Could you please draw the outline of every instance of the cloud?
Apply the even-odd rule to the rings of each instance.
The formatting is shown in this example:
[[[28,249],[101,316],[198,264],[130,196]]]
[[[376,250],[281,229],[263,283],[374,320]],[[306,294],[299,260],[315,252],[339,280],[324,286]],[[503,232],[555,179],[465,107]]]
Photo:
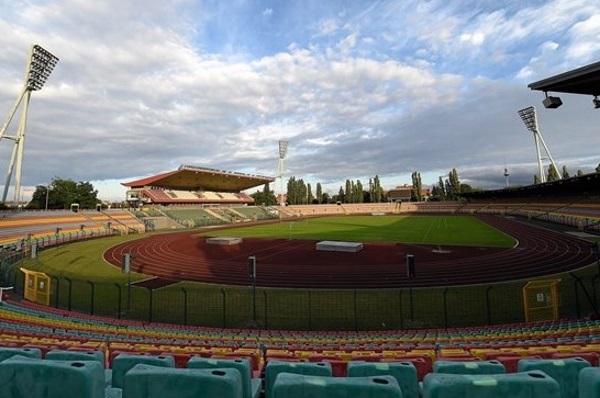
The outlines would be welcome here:
[[[532,141],[515,113],[517,109],[541,102],[542,94],[528,91],[526,83],[595,59],[600,50],[592,41],[597,34],[600,6],[594,2],[557,0],[502,7],[485,3],[396,1],[328,3],[311,1],[295,4],[179,0],[172,3],[65,0],[54,2],[9,3],[0,16],[0,83],[0,112],[10,109],[21,87],[27,50],[33,40],[61,58],[43,90],[33,93],[27,130],[23,184],[33,186],[57,177],[96,182],[103,192],[116,191],[114,183],[177,168],[182,163],[268,175],[276,174],[278,140],[290,140],[286,174],[334,185],[349,178],[366,180],[377,173],[389,187],[409,183],[412,170],[436,177],[455,167],[475,186],[502,186],[505,160],[514,171],[514,181],[533,174],[516,170],[532,168]],[[540,122],[555,159],[587,168],[598,161],[593,149],[600,144],[593,128],[596,118],[588,98],[563,97],[564,105],[553,113],[540,108]],[[0,141],[0,161],[10,157],[11,141]]]

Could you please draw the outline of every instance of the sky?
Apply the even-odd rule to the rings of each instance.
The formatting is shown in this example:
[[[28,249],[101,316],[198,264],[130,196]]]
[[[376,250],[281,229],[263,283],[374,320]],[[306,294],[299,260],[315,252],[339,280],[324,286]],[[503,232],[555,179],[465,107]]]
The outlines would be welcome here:
[[[600,162],[599,110],[593,107],[591,97],[562,94],[563,106],[555,110],[542,107],[543,93],[528,89],[527,84],[600,60],[600,3],[596,0],[381,0],[304,0],[300,1],[252,0],[100,0],[0,0],[0,120],[4,121],[22,89],[30,45],[38,44],[61,59],[41,91],[32,92],[27,123],[21,198],[55,178],[92,182],[102,200],[124,200],[126,190],[120,183],[176,169],[182,164],[276,177],[279,158],[278,141],[288,141],[283,182],[292,175],[335,194],[348,178],[366,183],[377,174],[384,189],[411,183],[411,172],[420,171],[425,187],[455,168],[461,181],[477,188],[502,188],[507,184],[503,169],[509,168],[508,184],[531,184],[538,165],[532,134],[526,130],[516,111],[535,105],[541,134],[559,168],[566,165],[570,174],[593,171]],[[0,140],[0,182],[5,178],[14,141]],[[7,132],[15,132],[17,123],[13,120]],[[280,182],[271,187],[280,191]]]

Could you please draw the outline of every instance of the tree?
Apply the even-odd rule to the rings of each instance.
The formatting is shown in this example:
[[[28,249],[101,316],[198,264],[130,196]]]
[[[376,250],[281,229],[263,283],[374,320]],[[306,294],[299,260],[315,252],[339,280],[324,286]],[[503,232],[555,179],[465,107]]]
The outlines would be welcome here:
[[[322,187],[320,183],[317,183],[316,188],[316,197],[317,201],[319,204],[323,203],[323,196]]]
[[[446,181],[447,187],[446,191],[446,195],[447,199],[455,200],[459,197],[461,192],[460,189],[460,182],[457,171],[454,167],[450,173],[449,171],[448,177],[450,177]]]
[[[419,172],[416,171],[411,174],[412,180],[412,185],[413,187],[411,191],[411,201],[418,201],[418,202],[422,201],[422,183],[421,176]]]
[[[584,173],[581,169],[578,169],[576,174],[577,176],[581,176],[585,174]]]
[[[536,174],[534,174],[534,185],[537,184],[541,183],[540,182],[540,179],[538,175]]]
[[[600,162],[596,168],[595,167],[595,172],[600,172]]]
[[[46,209],[46,199],[48,204],[47,209],[69,209],[71,205],[77,203],[81,209],[94,209],[100,202],[97,197],[98,191],[94,189],[93,185],[88,182],[76,182],[70,179],[63,179],[55,177],[49,186],[42,185],[38,185],[32,196],[32,199],[27,206],[28,208],[39,209]]]
[[[554,164],[550,164],[548,171],[547,181],[549,182],[556,181],[560,180],[560,176]]]
[[[272,192],[269,187],[269,182],[264,185],[263,191],[258,191],[258,190],[254,193],[250,195],[254,200],[255,205],[262,205],[269,206],[277,204],[277,199],[273,190]]]
[[[562,178],[569,178],[570,176],[566,165],[563,165],[562,170]]]
[[[308,183],[307,186],[307,202],[308,204],[312,204],[314,199],[314,197],[312,193],[312,188],[310,183]]]
[[[369,188],[370,199],[372,203],[378,203],[382,201],[383,199],[383,190],[380,184],[380,180],[378,176],[379,175],[376,175],[371,184],[371,179],[370,182],[370,190]]]
[[[344,202],[347,203],[353,203],[353,192],[350,180],[347,179],[345,183],[345,191],[344,189],[345,194],[345,198]]]
[[[342,186],[340,186],[337,197],[337,201],[343,203],[345,202],[345,195],[344,190]]]
[[[440,176],[439,179],[438,183],[436,187],[436,194],[435,196],[439,198],[441,200],[445,200],[446,198],[446,184],[442,176]]]
[[[364,201],[364,197],[363,186],[359,179],[358,181],[357,179],[356,186],[356,202],[359,203],[363,203]]]

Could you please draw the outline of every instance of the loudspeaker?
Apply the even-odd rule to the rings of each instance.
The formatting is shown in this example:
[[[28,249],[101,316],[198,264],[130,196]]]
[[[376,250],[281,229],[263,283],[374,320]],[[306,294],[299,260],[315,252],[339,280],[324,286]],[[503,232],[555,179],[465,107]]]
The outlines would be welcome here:
[[[409,279],[411,279],[415,277],[415,267],[414,256],[411,254],[407,254],[406,257],[407,275]]]
[[[548,96],[543,100],[543,104],[545,108],[549,108],[552,109],[560,107],[562,105],[562,101],[560,97],[556,97]]]

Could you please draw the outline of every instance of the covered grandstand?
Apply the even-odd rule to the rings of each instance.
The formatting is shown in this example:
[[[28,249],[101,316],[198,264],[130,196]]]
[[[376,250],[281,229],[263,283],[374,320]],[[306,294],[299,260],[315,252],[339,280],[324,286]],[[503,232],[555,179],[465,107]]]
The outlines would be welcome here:
[[[127,202],[134,207],[150,204],[163,205],[194,205],[253,204],[253,198],[241,191],[273,182],[275,178],[187,165],[182,165],[176,170],[121,184],[129,188],[127,192]]]

